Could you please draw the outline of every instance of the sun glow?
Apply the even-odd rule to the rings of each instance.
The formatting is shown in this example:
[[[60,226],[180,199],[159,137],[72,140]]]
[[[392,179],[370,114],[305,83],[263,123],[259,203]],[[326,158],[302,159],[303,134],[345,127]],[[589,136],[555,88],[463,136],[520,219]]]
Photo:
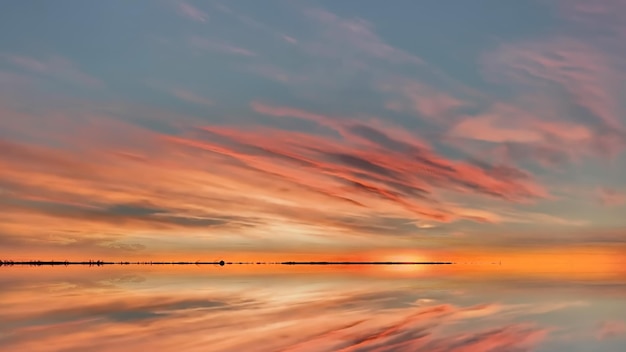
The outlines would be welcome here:
[[[385,253],[377,256],[377,261],[391,262],[419,262],[430,261],[425,256],[417,253],[411,252],[399,252],[397,253]]]

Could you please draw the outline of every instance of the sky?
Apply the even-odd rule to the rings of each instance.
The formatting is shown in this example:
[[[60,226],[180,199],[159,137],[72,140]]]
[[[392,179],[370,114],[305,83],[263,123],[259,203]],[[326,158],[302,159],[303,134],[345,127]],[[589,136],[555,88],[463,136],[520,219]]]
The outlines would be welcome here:
[[[0,255],[7,259],[236,258],[429,259],[545,257],[621,258],[626,251],[626,116],[626,15],[626,2],[618,0],[436,1],[156,1],[8,1],[0,4]]]

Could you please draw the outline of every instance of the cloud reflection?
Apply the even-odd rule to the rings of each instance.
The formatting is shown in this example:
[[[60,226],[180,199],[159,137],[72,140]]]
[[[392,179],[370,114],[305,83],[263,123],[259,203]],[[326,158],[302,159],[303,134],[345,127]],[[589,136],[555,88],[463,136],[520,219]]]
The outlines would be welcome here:
[[[55,350],[69,351],[80,350],[105,351],[117,349],[144,349],[200,351],[331,351],[529,351],[546,344],[566,345],[577,342],[559,337],[579,331],[590,338],[611,341],[623,334],[623,322],[598,310],[603,299],[614,300],[614,295],[623,285],[583,291],[592,281],[581,282],[570,288],[554,286],[543,280],[536,281],[531,296],[518,287],[529,287],[530,282],[522,280],[483,279],[465,280],[462,275],[445,278],[427,277],[417,281],[379,278],[375,279],[348,275],[237,274],[224,276],[193,268],[182,270],[174,275],[162,269],[137,269],[131,274],[115,269],[73,269],[73,274],[53,269],[10,268],[9,276],[17,279],[3,282],[2,302],[0,347],[12,350],[44,351],[53,346]],[[599,325],[570,325],[572,315],[605,321]],[[39,270],[49,271],[38,280],[18,281],[19,276],[37,274]],[[577,291],[577,302],[567,300]],[[39,289],[33,289],[33,282],[38,282]]]

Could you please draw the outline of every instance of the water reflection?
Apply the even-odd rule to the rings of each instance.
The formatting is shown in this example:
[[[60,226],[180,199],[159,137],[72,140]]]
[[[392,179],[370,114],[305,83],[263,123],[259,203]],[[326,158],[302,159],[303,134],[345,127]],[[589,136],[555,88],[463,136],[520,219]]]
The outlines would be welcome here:
[[[115,350],[204,351],[559,351],[626,351],[626,282],[622,275],[594,272],[569,275],[548,272],[510,275],[505,269],[491,267],[450,267],[382,268],[336,267],[332,268],[272,267],[241,268],[237,267],[105,267],[1,268],[0,277],[0,351],[111,351]]]

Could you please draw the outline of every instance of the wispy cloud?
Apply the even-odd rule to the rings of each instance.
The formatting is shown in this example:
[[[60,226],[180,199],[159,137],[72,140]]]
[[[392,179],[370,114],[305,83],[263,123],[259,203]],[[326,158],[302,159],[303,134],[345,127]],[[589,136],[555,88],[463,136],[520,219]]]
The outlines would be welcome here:
[[[603,187],[597,190],[597,197],[598,201],[601,205],[608,206],[618,206],[626,204],[626,193],[620,192],[614,189]]]
[[[177,88],[175,88],[170,91],[175,97],[180,99],[184,101],[208,107],[214,105],[214,101],[205,97],[198,95],[195,93],[188,90]]]
[[[92,87],[99,87],[103,85],[101,81],[79,70],[76,65],[66,58],[59,56],[50,56],[43,58],[35,58],[27,56],[10,54],[1,54],[0,58],[20,68],[30,72],[35,73],[54,78],[68,81],[82,85]]]
[[[325,48],[318,54],[335,56],[338,55],[344,55],[351,56],[360,54],[364,54],[371,58],[379,59],[394,63],[402,63],[423,64],[422,60],[416,56],[403,50],[394,47],[386,43],[374,32],[372,24],[362,19],[358,18],[348,19],[322,9],[307,9],[305,12],[307,16],[318,23],[326,41],[325,43],[319,43],[314,46],[320,49]]]
[[[603,340],[607,339],[620,337],[626,335],[626,322],[613,320],[611,321],[605,321],[601,322],[597,328],[596,333],[596,339]]]
[[[560,13],[564,18],[568,20],[573,27],[571,29],[584,34],[586,38],[592,38],[594,44],[607,45],[603,48],[613,51],[616,55],[624,46],[623,39],[626,35],[626,26],[621,15],[626,8],[623,1],[619,0],[607,0],[592,2],[581,0],[562,0],[555,3]]]
[[[299,42],[294,37],[284,34],[280,36],[286,41],[292,44],[296,44]]]
[[[243,56],[256,56],[257,54],[250,50],[225,42],[217,40],[209,39],[195,36],[189,39],[189,42],[192,47],[219,52],[222,53]]]
[[[201,22],[207,22],[209,18],[208,14],[194,6],[186,2],[182,1],[178,3],[177,8],[178,12],[183,16],[188,18],[194,21]]]
[[[452,117],[454,112],[460,108],[469,104],[460,99],[416,81],[398,79],[394,79],[380,84],[378,88],[389,96],[386,106],[388,109],[400,112],[407,112],[427,120],[438,123],[444,123]]]
[[[270,64],[252,64],[244,67],[244,69],[255,74],[260,76],[277,82],[295,84],[306,84],[308,78],[302,74],[297,74],[286,71],[280,68]]]
[[[450,139],[450,143],[466,150],[476,148],[486,150],[501,158],[513,163],[532,161],[547,167],[561,166],[590,157],[612,158],[623,148],[622,138],[618,132],[598,129],[597,125],[583,121],[575,121],[563,118],[558,109],[550,106],[551,102],[540,99],[533,99],[514,103],[495,103],[476,115],[458,115],[446,134]]]
[[[511,79],[510,84],[521,84],[547,89],[546,84],[555,84],[566,96],[562,102],[571,104],[586,111],[606,128],[620,130],[624,129],[618,102],[618,98],[614,95],[617,79],[621,74],[617,72],[610,59],[591,45],[569,38],[562,38],[558,37],[542,41],[515,43],[515,45],[504,44],[494,53],[488,55],[485,64],[485,69],[489,74]]]

